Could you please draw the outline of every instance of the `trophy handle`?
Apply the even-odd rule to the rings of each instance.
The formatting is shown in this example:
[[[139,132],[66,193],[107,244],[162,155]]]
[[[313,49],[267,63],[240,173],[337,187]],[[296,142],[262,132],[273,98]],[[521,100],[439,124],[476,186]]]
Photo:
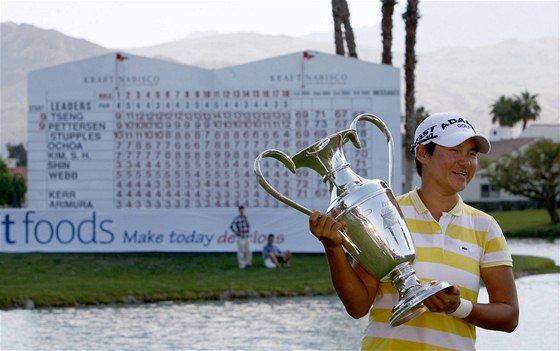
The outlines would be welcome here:
[[[393,188],[393,176],[394,144],[392,136],[389,129],[383,121],[378,117],[374,115],[370,114],[362,114],[353,119],[349,128],[356,130],[356,126],[359,121],[366,121],[372,123],[378,127],[382,131],[386,137],[388,149],[389,156],[388,169],[388,182],[391,188]],[[357,135],[357,143],[354,143],[358,149],[362,146]]]
[[[262,173],[260,164],[262,159],[267,157],[276,159],[285,165],[292,173],[296,174],[296,166],[290,157],[283,152],[278,150],[270,149],[262,152],[255,160],[253,169],[259,184],[271,195],[275,198],[289,206],[309,216],[311,215],[312,211],[285,196],[274,188],[265,178]],[[352,249],[359,255],[361,251],[351,240],[343,230],[338,231],[341,235],[345,244]],[[359,143],[355,146],[359,147]]]
[[[270,149],[262,152],[254,161],[254,174],[255,174],[259,184],[271,195],[275,198],[289,206],[305,214],[310,215],[312,211],[292,200],[285,196],[274,188],[265,178],[262,173],[260,165],[262,159],[268,157],[273,158],[279,161],[294,174],[296,173],[296,166],[290,157],[283,152],[278,150]]]

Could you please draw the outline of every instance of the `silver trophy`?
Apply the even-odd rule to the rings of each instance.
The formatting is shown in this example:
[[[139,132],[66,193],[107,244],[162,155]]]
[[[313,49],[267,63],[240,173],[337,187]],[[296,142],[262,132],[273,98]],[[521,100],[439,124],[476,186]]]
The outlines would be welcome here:
[[[436,282],[426,283],[419,280],[412,266],[415,256],[415,251],[411,237],[400,208],[389,186],[382,180],[369,180],[361,177],[352,170],[343,153],[343,145],[350,140],[356,148],[362,147],[355,127],[360,120],[374,123],[386,136],[389,154],[389,184],[392,184],[393,162],[393,140],[389,130],[381,119],[371,114],[361,114],[354,119],[349,128],[329,136],[315,143],[291,157],[278,150],[265,150],[254,161],[254,172],[260,185],[272,196],[291,207],[310,216],[310,210],[288,198],[271,186],[264,177],[261,170],[261,162],[263,158],[273,158],[281,162],[294,174],[298,168],[306,167],[316,171],[323,177],[323,181],[329,185],[331,201],[325,213],[338,209],[339,213],[336,218],[346,222],[346,228],[342,233],[343,245],[350,255],[364,267],[368,272],[381,281],[390,281],[400,294],[400,300],[393,309],[389,322],[391,326],[398,326],[418,316],[427,310],[422,301],[451,285],[446,282]]]

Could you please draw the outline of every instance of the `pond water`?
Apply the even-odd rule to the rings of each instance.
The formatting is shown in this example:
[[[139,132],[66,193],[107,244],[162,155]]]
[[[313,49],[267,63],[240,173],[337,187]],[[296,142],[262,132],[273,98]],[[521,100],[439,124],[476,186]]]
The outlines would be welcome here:
[[[366,325],[366,318],[355,320],[347,316],[342,305],[336,296],[305,297],[187,303],[164,303],[140,305],[0,311],[0,349],[4,351],[80,351],[195,350],[359,350],[361,336]],[[547,274],[517,279],[517,284],[521,310],[521,318],[518,328],[510,334],[478,329],[477,349],[482,350],[560,350],[559,334],[560,274]],[[552,257],[557,263],[560,250],[560,242],[527,241],[510,243],[512,253]],[[486,290],[482,288],[480,301],[487,300]]]

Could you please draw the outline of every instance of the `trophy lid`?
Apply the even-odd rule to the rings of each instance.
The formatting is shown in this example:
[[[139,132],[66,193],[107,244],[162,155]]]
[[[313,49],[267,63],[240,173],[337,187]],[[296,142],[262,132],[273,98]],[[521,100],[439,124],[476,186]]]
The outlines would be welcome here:
[[[361,147],[356,130],[354,129],[348,129],[336,133],[316,142],[310,146],[298,152],[292,159],[297,168],[309,168],[317,172],[323,177],[334,170],[349,166],[344,155],[342,146],[350,140],[357,149]]]

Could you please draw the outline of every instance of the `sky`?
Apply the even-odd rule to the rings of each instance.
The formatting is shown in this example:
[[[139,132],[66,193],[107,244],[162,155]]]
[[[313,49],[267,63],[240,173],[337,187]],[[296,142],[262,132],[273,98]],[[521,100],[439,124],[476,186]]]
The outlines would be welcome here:
[[[68,36],[84,39],[110,49],[124,49],[150,46],[182,39],[194,33],[226,33],[249,32],[278,35],[301,36],[313,33],[333,33],[333,26],[330,0],[129,0],[110,1],[106,0],[89,1],[85,0],[60,1],[38,0],[34,1],[16,0],[0,0],[0,18],[2,22],[28,23],[44,29],[54,29]],[[428,50],[449,42],[461,42],[467,45],[483,45],[497,42],[506,38],[531,39],[546,36],[559,36],[560,0],[521,1],[517,0],[497,1],[421,0],[419,5],[421,16],[418,33],[421,42]],[[347,0],[351,15],[351,24],[354,29],[379,25],[381,18],[381,0]],[[405,10],[406,0],[399,0],[395,10],[394,20],[397,30],[404,30],[400,16]]]
[[[85,39],[109,48],[128,48],[146,46],[182,39],[191,33],[214,31],[220,33],[244,32],[250,31],[262,34],[280,34],[299,36],[317,32],[332,32],[331,0],[254,0],[250,1],[230,0],[207,0],[143,1],[139,0],[99,1],[2,1],[1,22],[8,21],[33,24],[44,29],[56,29],[67,35]],[[380,0],[348,0],[353,27],[372,26],[380,22]],[[400,1],[398,9],[403,8],[404,1]]]

